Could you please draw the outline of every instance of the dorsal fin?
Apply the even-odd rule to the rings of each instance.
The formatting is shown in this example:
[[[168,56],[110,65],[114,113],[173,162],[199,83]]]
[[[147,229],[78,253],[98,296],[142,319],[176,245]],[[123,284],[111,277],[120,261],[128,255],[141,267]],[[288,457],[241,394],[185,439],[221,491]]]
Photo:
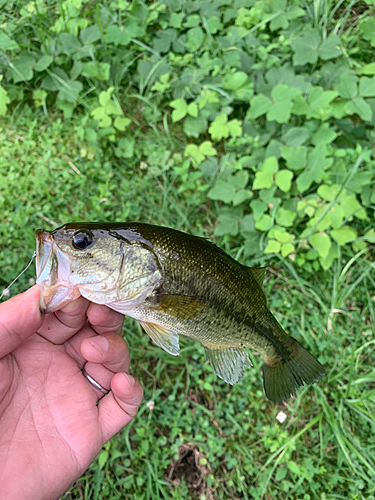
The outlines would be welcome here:
[[[257,282],[262,289],[263,287],[263,283],[267,268],[265,267],[259,268],[251,267],[253,268],[247,267],[248,271],[250,272],[253,277]]]

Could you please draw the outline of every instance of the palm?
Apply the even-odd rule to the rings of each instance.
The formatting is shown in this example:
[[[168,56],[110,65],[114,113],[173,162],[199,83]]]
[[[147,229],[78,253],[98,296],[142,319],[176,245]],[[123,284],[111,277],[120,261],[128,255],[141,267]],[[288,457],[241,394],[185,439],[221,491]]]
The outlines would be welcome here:
[[[84,472],[106,441],[123,427],[135,414],[142,398],[142,390],[137,380],[134,386],[126,382],[127,378],[115,372],[128,370],[129,360],[126,344],[118,334],[122,327],[122,316],[105,308],[89,304],[82,297],[61,312],[49,315],[43,319],[32,303],[27,305],[32,310],[22,310],[20,319],[13,315],[11,300],[3,317],[0,310],[0,482],[10,498],[49,499],[58,497],[76,479]],[[33,333],[20,343],[19,337],[26,335],[23,328],[14,335],[12,320],[2,324],[2,317],[11,318],[30,328],[30,321],[36,325]],[[82,374],[83,366],[100,384],[113,390],[96,404],[103,394],[88,383]],[[18,347],[8,350],[8,354],[1,358],[2,347],[16,342]],[[105,337],[109,349],[102,354],[97,346]],[[6,330],[2,339],[2,326]],[[30,489],[30,481],[35,487]]]
[[[98,422],[97,397],[84,378],[76,361],[66,353],[64,345],[60,346],[53,345],[36,334],[27,343],[14,351],[14,379],[22,379],[22,385],[15,386],[12,402],[6,410],[4,426],[13,427],[13,446],[19,446],[20,457],[24,449],[25,438],[26,438],[38,467],[43,468],[51,481],[51,474],[61,476],[59,468],[52,469],[50,465],[57,454],[62,462],[66,462],[67,471],[82,474],[93,459],[104,442]]]

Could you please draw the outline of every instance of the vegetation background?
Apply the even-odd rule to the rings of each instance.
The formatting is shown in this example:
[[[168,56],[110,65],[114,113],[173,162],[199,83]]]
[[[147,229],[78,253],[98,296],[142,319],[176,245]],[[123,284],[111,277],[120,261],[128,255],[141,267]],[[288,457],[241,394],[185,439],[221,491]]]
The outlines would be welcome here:
[[[62,498],[67,499],[299,499],[374,499],[375,487],[374,249],[375,171],[375,1],[319,0],[90,1],[76,0],[0,1],[0,208],[0,284],[4,289],[27,262],[35,248],[34,229],[44,226],[47,230],[73,220],[107,221],[136,220],[169,226],[210,238],[245,265],[269,265],[270,271],[265,287],[271,308],[287,331],[300,340],[327,368],[327,376],[316,386],[304,388],[284,405],[275,405],[265,399],[260,372],[261,358],[252,355],[254,366],[243,383],[232,388],[216,377],[206,362],[201,344],[183,340],[178,360],[153,345],[135,322],[127,318],[124,332],[132,355],[132,370],[145,386],[145,400],[135,421],[106,445],[91,468]],[[32,267],[12,289],[12,295],[26,288],[36,275]],[[283,423],[277,419],[280,410],[287,416]]]

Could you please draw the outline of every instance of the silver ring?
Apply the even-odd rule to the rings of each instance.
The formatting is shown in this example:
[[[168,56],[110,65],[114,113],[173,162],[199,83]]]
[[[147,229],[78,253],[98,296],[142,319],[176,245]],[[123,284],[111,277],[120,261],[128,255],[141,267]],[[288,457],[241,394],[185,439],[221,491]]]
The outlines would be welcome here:
[[[94,387],[100,391],[105,395],[106,395],[111,391],[103,387],[94,379],[84,370],[86,369],[82,369],[82,373],[83,375],[89,383],[91,383]]]

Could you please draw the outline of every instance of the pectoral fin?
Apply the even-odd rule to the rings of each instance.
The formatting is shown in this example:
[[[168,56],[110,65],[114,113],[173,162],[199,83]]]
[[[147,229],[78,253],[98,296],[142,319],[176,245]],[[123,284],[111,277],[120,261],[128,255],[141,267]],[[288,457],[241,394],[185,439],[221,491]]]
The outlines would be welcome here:
[[[170,331],[166,330],[161,327],[157,325],[152,323],[148,323],[140,321],[141,326],[142,326],[155,344],[163,348],[167,352],[175,356],[179,356],[179,342],[178,335]]]
[[[245,375],[245,367],[252,367],[247,351],[243,348],[221,347],[205,345],[206,355],[215,373],[226,382],[232,385],[234,385],[242,380]]]

